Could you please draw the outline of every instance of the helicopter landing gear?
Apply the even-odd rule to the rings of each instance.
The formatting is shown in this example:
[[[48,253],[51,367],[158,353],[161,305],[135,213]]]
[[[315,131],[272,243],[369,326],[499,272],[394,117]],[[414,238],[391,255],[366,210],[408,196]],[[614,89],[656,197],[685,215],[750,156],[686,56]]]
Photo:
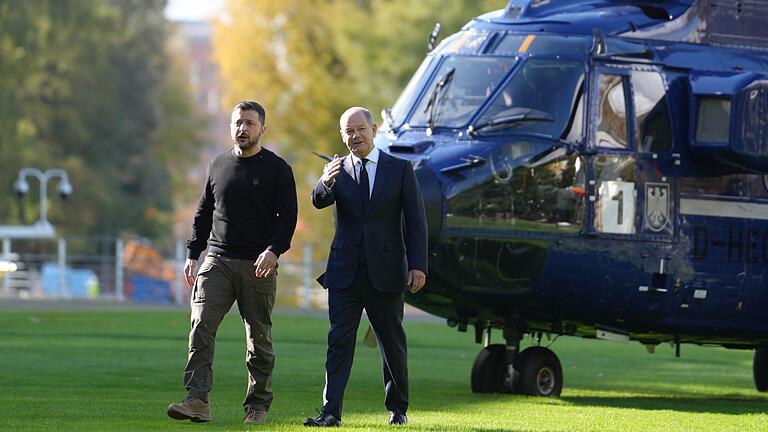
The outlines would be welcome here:
[[[563,377],[561,364],[555,354],[547,348],[538,346],[533,346],[524,350],[517,359],[515,369],[519,371],[519,375],[518,383],[521,394],[547,397],[552,396],[556,397],[561,394],[563,383]]]
[[[524,333],[516,329],[505,328],[504,333],[507,345],[495,344],[490,344],[491,328],[490,324],[478,322],[475,327],[476,342],[482,342],[484,346],[476,358],[471,373],[471,385],[473,393],[516,393],[516,385],[518,374],[513,366],[518,355],[520,343]]]
[[[768,391],[768,348],[756,348],[753,360],[753,373],[754,381],[757,391],[764,392]]]
[[[555,354],[547,348],[537,346],[529,347],[519,354],[519,347],[523,334],[517,330],[504,329],[506,345],[496,344],[489,344],[490,338],[490,328],[486,328],[485,332],[487,336],[483,338],[486,346],[478,354],[473,365],[471,376],[471,385],[473,393],[509,393],[539,396],[560,396],[563,384],[563,377],[561,364]]]
[[[504,345],[498,344],[493,344],[482,349],[478,354],[473,365],[471,376],[471,385],[473,393],[510,393],[509,389],[503,386],[503,376],[505,372],[506,366],[504,359],[504,353],[505,349]]]

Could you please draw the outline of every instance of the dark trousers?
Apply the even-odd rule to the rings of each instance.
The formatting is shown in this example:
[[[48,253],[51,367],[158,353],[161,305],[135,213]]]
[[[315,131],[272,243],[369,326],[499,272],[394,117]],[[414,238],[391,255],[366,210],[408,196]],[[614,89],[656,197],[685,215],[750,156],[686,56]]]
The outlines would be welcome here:
[[[361,262],[352,285],[345,290],[328,290],[330,324],[326,368],[326,380],[323,412],[331,414],[340,419],[342,414],[343,395],[349,378],[353,360],[357,331],[364,308],[376,336],[382,359],[385,394],[385,405],[388,410],[405,414],[408,407],[408,384],[406,336],[402,326],[404,296],[402,292],[393,293],[377,291],[371,284],[366,266]]]
[[[225,315],[236,301],[245,326],[246,340],[246,365],[248,372],[248,387],[243,405],[245,410],[257,407],[269,408],[273,399],[271,386],[274,361],[271,332],[271,317],[276,291],[276,273],[267,278],[255,278],[253,261],[230,258],[214,254],[208,254],[200,267],[191,296],[191,331],[189,335],[189,352],[184,374],[184,382],[190,396],[200,399],[207,400],[213,384],[213,365],[216,332]]]

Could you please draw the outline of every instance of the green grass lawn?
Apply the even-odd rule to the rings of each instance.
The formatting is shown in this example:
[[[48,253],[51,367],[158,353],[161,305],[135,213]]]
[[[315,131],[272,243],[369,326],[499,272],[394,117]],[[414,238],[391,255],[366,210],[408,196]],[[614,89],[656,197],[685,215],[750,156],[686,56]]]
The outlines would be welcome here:
[[[242,403],[246,382],[243,331],[238,315],[228,315],[217,336],[214,389],[211,395],[214,422],[203,424],[173,421],[164,414],[168,403],[183,398],[182,374],[186,358],[188,312],[180,310],[123,309],[105,312],[84,310],[76,311],[15,310],[0,308],[0,430],[62,431],[161,430],[199,431],[250,430],[305,430],[300,423],[322,405],[327,319],[284,312],[275,315],[273,334],[277,356],[273,387],[275,397],[267,425],[249,427],[242,424]],[[660,346],[652,356],[640,345],[560,337],[551,347],[561,357],[566,383],[560,399],[550,399],[505,395],[477,395],[470,392],[469,373],[479,346],[473,343],[473,337],[436,322],[408,322],[411,405],[407,430],[420,431],[768,431],[768,396],[754,390],[751,375],[752,352],[683,346],[680,360],[669,346]],[[345,400],[344,430],[388,430],[378,352],[360,343]],[[362,340],[364,326],[357,336]]]

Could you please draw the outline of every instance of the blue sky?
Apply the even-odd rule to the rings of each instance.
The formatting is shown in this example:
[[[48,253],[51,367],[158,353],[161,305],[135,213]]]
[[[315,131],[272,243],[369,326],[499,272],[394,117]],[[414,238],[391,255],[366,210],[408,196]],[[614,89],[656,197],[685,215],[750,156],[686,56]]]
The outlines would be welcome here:
[[[177,21],[197,21],[204,20],[211,17],[218,10],[223,6],[225,0],[169,0],[165,10],[165,16],[169,19]]]

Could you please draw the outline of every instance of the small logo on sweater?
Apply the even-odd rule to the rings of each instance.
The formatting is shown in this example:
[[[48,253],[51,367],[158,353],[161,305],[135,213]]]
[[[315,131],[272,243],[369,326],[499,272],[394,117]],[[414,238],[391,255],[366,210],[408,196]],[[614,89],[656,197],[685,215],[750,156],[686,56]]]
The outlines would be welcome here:
[[[258,186],[260,183],[260,179],[258,177],[254,177],[252,181],[252,184],[256,186]]]

